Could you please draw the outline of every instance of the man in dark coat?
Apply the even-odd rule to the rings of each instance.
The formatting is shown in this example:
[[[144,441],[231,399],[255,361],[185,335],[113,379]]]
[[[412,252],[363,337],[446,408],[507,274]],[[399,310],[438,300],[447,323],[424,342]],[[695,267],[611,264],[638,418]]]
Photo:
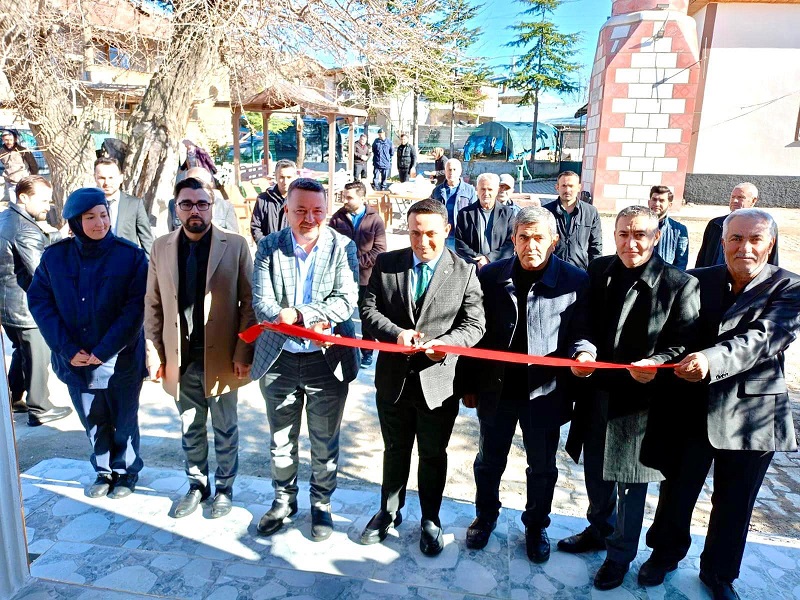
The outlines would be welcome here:
[[[687,269],[689,249],[689,236],[687,227],[669,216],[669,212],[672,206],[674,194],[667,186],[652,186],[650,192],[648,205],[658,216],[659,220],[660,238],[655,250],[656,254],[666,262],[684,270]]]
[[[17,204],[12,203],[0,216],[0,319],[7,335],[14,347],[8,378],[13,412],[28,412],[28,425],[35,426],[66,417],[73,411],[67,407],[54,407],[50,400],[48,384],[48,366],[50,362],[50,351],[30,313],[26,294],[46,246],[60,239],[58,232],[49,237],[37,223],[44,221],[50,206],[52,191],[50,183],[38,174],[23,178],[16,186]],[[27,402],[21,397],[27,392]]]
[[[371,519],[362,533],[361,542],[369,545],[384,540],[390,528],[401,523],[413,447],[416,438],[419,457],[418,483],[421,518],[420,550],[424,555],[435,556],[445,547],[439,514],[447,475],[447,447],[459,408],[454,382],[457,356],[436,352],[438,344],[473,346],[481,339],[485,326],[481,291],[473,265],[466,263],[444,247],[449,228],[446,209],[438,201],[424,200],[409,207],[408,220],[411,247],[379,255],[369,282],[366,297],[360,308],[362,323],[377,340],[410,348],[421,347],[426,351],[415,353],[379,353],[376,370],[376,402],[385,447],[384,451],[380,509]]]
[[[3,177],[5,185],[4,199],[15,201],[15,186],[24,178],[30,175],[35,175],[39,173],[38,165],[31,150],[19,144],[18,133],[14,130],[4,130],[1,137],[0,152],[0,163],[3,167]]]
[[[265,191],[258,195],[252,214],[250,227],[253,240],[257,243],[269,234],[283,229],[287,224],[284,206],[286,202],[289,186],[298,176],[297,166],[293,161],[286,159],[276,161],[274,175],[275,183]]]
[[[500,509],[499,488],[517,423],[522,431],[527,460],[527,501],[522,520],[525,527],[527,555],[532,562],[541,563],[550,559],[550,545],[547,530],[557,476],[556,455],[560,437],[560,427],[570,419],[572,411],[571,385],[575,380],[562,369],[461,359],[457,379],[464,392],[464,405],[477,408],[480,425],[479,451],[474,463],[476,487],[476,517],[466,532],[467,548],[478,549],[485,547],[496,524]],[[592,360],[596,349],[588,340],[588,277],[585,272],[552,255],[558,240],[555,220],[550,212],[540,207],[530,207],[521,210],[514,219],[513,243],[516,256],[496,261],[480,270],[479,278],[483,292],[487,329],[478,347],[543,356],[576,357],[584,352]]]
[[[558,257],[586,271],[591,261],[602,255],[602,234],[599,213],[595,207],[579,199],[580,177],[570,170],[558,174],[556,189],[560,198],[543,205],[556,216],[559,234],[559,243],[555,253]]]
[[[392,157],[394,154],[394,148],[392,142],[386,138],[385,130],[381,128],[378,132],[378,138],[374,140],[372,145],[373,165],[374,172],[373,183],[374,190],[379,191],[387,189],[386,182],[390,175],[392,163]]]
[[[366,295],[367,285],[377,257],[387,249],[385,226],[377,210],[366,203],[366,187],[360,180],[346,184],[342,193],[342,198],[345,204],[330,219],[329,226],[335,230],[353,240],[356,244],[359,267],[359,306],[363,301]],[[365,368],[371,365],[373,361],[373,350],[361,350],[361,367]],[[362,337],[366,340],[374,340],[373,336],[362,326]]]
[[[409,179],[410,173],[414,168],[417,162],[416,151],[413,145],[408,142],[408,137],[405,133],[400,135],[400,144],[397,148],[397,165],[400,182],[405,182]]]
[[[111,220],[111,231],[117,237],[125,239],[142,248],[148,258],[154,237],[151,228],[150,220],[142,200],[120,190],[123,179],[119,164],[114,158],[100,157],[94,162],[94,176],[97,187],[103,191],[109,208],[109,216]]]
[[[468,262],[476,264],[478,270],[492,262],[512,256],[514,247],[512,240],[512,220],[514,213],[512,209],[496,201],[499,185],[499,176],[491,173],[482,173],[475,184],[479,201],[471,204],[459,212],[456,220],[455,247],[457,254]]]
[[[800,333],[800,277],[768,263],[777,237],[777,225],[766,211],[750,208],[730,213],[723,223],[723,243],[725,264],[691,271],[700,284],[700,314],[698,322],[698,338],[693,347],[702,349],[687,356],[675,367],[675,373],[687,382],[683,394],[687,399],[675,409],[672,430],[682,434],[670,438],[669,452],[652,452],[645,458],[665,473],[654,522],[647,535],[647,543],[654,551],[638,573],[641,585],[659,585],[691,548],[690,524],[692,513],[713,461],[714,469],[712,508],[704,549],[700,559],[700,578],[711,590],[714,600],[729,600],[738,598],[732,582],[738,577],[755,498],[775,452],[794,452],[797,447],[784,369],[784,352]]]
[[[686,345],[691,342],[699,305],[696,279],[666,263],[653,252],[660,235],[657,215],[647,207],[635,205],[624,209],[618,214],[615,225],[616,255],[597,258],[589,265],[592,340],[597,347],[597,360],[631,365],[627,370],[604,370],[594,373],[590,382],[594,392],[584,401],[577,402],[566,450],[577,463],[583,449],[586,487],[590,505],[587,515],[590,525],[583,532],[559,541],[559,550],[574,553],[606,548],[608,556],[594,577],[594,587],[603,590],[619,587],[636,555],[642,525],[648,482],[662,480],[661,473],[640,463],[640,452],[645,431],[649,425],[649,408],[672,377],[671,373],[657,373],[650,366],[673,362],[684,353]],[[573,372],[581,377],[591,374],[592,369],[574,367]]]
[[[696,259],[695,268],[705,267],[725,264],[724,255],[721,242],[722,238],[723,223],[727,214],[710,220],[703,234],[703,239]],[[729,207],[731,214],[739,209],[755,207],[758,201],[758,189],[753,183],[745,182],[737,185],[730,194]],[[779,265],[778,244],[777,233],[768,260],[769,264]]]
[[[367,178],[367,166],[368,160],[372,153],[371,149],[367,141],[367,136],[362,133],[354,144],[354,172],[353,177],[354,181],[360,181]]]

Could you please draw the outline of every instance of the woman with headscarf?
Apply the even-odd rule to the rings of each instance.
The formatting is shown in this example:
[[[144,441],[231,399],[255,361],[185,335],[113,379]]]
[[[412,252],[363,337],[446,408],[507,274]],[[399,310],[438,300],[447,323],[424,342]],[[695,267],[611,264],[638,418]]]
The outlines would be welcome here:
[[[74,236],[47,247],[28,291],[28,300],[31,313],[51,351],[51,361],[54,372],[68,387],[71,399],[92,445],[91,461],[98,476],[85,492],[90,497],[122,498],[133,492],[143,463],[139,453],[138,407],[142,382],[147,373],[143,330],[144,296],[146,290],[147,260],[142,249],[111,233],[107,202],[101,189],[83,188],[71,193],[62,211]]]

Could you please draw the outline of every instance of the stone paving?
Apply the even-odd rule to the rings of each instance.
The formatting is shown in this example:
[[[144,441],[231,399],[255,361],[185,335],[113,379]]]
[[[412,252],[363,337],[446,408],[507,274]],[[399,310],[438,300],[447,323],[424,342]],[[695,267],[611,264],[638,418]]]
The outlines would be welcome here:
[[[711,480],[710,476],[693,517],[695,540],[689,556],[663,586],[646,590],[637,586],[634,574],[648,553],[642,551],[622,589],[604,593],[591,589],[591,578],[602,560],[602,552],[577,558],[554,551],[550,562],[540,567],[526,560],[518,516],[524,507],[525,461],[520,437],[515,438],[501,490],[505,512],[488,548],[477,553],[464,548],[464,531],[473,516],[471,501],[474,491],[472,464],[476,451],[477,425],[474,411],[461,407],[450,446],[450,464],[443,515],[448,548],[436,559],[423,558],[418,549],[418,505],[412,493],[404,523],[386,545],[363,547],[357,542],[361,530],[378,505],[382,445],[374,399],[374,368],[363,370],[351,385],[343,423],[340,486],[334,497],[337,531],[330,540],[316,545],[309,540],[308,513],[301,510],[296,525],[268,540],[255,537],[254,524],[271,503],[265,410],[258,387],[253,383],[240,390],[240,477],[236,484],[235,512],[216,522],[199,513],[178,522],[167,515],[172,504],[185,490],[178,416],[173,402],[157,384],[145,383],[141,398],[142,450],[146,466],[136,495],[120,501],[85,499],[82,489],[92,478],[85,436],[76,415],[44,427],[28,428],[22,415],[15,417],[34,581],[13,599],[78,598],[212,598],[219,600],[279,598],[328,599],[409,597],[448,600],[458,598],[709,598],[696,576],[703,535],[710,508]],[[742,576],[738,586],[744,598],[800,598],[800,467],[800,456],[796,453],[776,455],[757,500]],[[559,477],[550,536],[553,541],[584,528],[587,505],[582,468],[558,451]],[[794,250],[800,229],[800,211],[779,210],[774,213],[781,229],[781,262],[800,271],[800,253]],[[727,211],[724,206],[689,206],[678,217],[689,226],[695,253],[706,220]],[[800,371],[799,350],[792,348],[787,357],[787,377],[795,395]],[[308,445],[302,434],[300,481],[308,481]],[[51,377],[54,402],[68,404],[65,387]],[[612,217],[603,216],[606,252],[612,251]],[[646,515],[649,523],[657,503],[657,487],[651,484]],[[390,248],[404,245],[406,237],[390,235]],[[412,467],[409,488],[415,488],[416,472]]]

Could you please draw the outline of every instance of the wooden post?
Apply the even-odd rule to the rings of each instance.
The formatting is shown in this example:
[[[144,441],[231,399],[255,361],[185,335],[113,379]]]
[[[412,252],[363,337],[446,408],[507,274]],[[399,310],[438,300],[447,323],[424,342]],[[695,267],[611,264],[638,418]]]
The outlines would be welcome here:
[[[333,213],[335,192],[334,187],[334,179],[336,159],[336,145],[335,141],[336,133],[336,114],[330,114],[326,116],[329,125],[328,148],[328,214],[331,215]]]
[[[269,156],[270,149],[269,148],[269,120],[272,113],[268,111],[262,111],[263,131],[263,142],[264,152],[263,154],[264,176],[268,177],[271,171],[271,166]]]
[[[347,167],[350,173],[354,173],[354,129],[356,125],[356,119],[353,117],[349,117],[347,121],[349,125],[348,142],[348,148]]]
[[[240,139],[239,135],[240,131],[240,122],[242,111],[240,106],[235,106],[232,117],[233,137],[233,142],[234,154],[233,158],[234,184],[238,189],[241,183],[240,165],[241,161],[240,156]]]

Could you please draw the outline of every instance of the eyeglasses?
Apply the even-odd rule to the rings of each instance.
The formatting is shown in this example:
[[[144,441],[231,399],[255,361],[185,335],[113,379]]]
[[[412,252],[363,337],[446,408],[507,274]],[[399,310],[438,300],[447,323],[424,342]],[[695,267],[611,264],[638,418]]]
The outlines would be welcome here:
[[[209,210],[213,203],[205,201],[200,201],[195,203],[185,200],[177,203],[177,207],[181,210],[186,212],[190,212],[194,206],[201,212],[204,212]]]

